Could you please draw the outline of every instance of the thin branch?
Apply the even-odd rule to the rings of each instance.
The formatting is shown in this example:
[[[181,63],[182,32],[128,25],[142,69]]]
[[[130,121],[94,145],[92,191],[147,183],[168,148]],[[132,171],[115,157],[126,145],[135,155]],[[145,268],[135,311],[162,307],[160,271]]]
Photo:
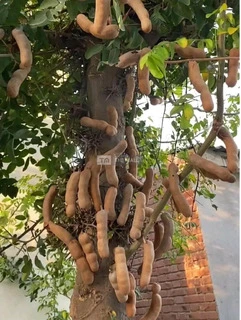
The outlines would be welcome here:
[[[13,55],[11,54],[0,54],[0,58],[4,58],[9,57],[13,59],[14,59]]]
[[[16,238],[16,242],[26,235],[28,233],[32,231],[36,226],[37,224],[38,226],[39,222],[41,222],[43,218],[42,217],[40,218],[39,219],[35,221],[35,223],[21,234]],[[13,244],[10,244],[0,249],[0,254],[2,253],[9,248],[13,246]]]

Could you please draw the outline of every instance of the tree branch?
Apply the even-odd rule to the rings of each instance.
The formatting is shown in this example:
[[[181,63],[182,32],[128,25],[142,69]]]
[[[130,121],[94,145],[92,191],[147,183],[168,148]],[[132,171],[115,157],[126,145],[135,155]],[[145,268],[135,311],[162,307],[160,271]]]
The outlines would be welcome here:
[[[231,60],[229,59],[239,60],[239,57],[219,56],[221,57],[207,58],[193,58],[187,59],[173,60],[169,60],[165,61],[165,63],[170,64],[177,64],[184,63],[190,61],[196,61],[200,62],[207,61],[218,61],[223,63],[224,64],[225,64],[225,60]],[[223,36],[225,35],[220,35]]]

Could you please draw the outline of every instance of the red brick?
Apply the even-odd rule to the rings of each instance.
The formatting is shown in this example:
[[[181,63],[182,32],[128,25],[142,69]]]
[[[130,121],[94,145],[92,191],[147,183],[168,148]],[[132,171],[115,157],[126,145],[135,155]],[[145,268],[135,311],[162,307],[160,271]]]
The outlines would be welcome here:
[[[185,270],[185,268],[184,263],[181,263],[177,266],[179,271],[181,271]]]
[[[209,275],[207,276],[203,276],[201,279],[201,283],[204,285],[212,284],[211,276]]]
[[[190,314],[186,313],[179,313],[178,315],[177,313],[177,318],[175,319],[180,320],[186,320],[191,319],[191,318]]]
[[[162,298],[162,302],[163,306],[166,305],[170,305],[174,304],[174,298],[168,298],[164,297],[166,298]]]
[[[175,304],[184,304],[185,300],[183,299],[186,297],[181,296],[177,296],[173,298],[175,299],[174,300]]]
[[[206,294],[205,295],[205,301],[210,302],[215,301],[215,297],[213,293],[208,293]]]
[[[217,311],[216,305],[213,301],[213,303],[208,302],[207,304],[207,302],[205,303],[200,304],[200,311]]]
[[[168,313],[170,314],[165,314],[161,315],[161,316],[160,320],[176,320],[177,318],[176,319],[176,314],[171,313],[173,314]]]
[[[173,283],[175,282],[165,282],[161,283],[161,286],[163,290],[167,290],[173,288]]]
[[[204,295],[202,294],[198,294],[200,295],[191,295],[184,297],[185,304],[186,303],[191,303],[200,302],[204,302],[205,300]]]
[[[213,311],[208,311],[210,312],[192,312],[191,315],[191,319],[205,320],[209,320],[213,319],[218,320],[218,316],[217,312]]]

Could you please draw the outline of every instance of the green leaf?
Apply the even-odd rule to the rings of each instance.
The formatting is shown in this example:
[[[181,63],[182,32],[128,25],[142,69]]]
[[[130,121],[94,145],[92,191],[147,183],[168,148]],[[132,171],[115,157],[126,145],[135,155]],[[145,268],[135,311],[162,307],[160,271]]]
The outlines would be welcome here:
[[[228,34],[231,35],[235,33],[238,29],[236,26],[236,28],[232,27],[229,27],[228,30]]]
[[[153,55],[149,55],[146,65],[147,65],[152,75],[158,79],[162,79],[165,75],[165,66],[163,60],[161,60],[159,56],[152,54]]]
[[[222,12],[227,10],[228,8],[228,7],[226,3],[223,3],[220,7],[219,12],[222,13]]]
[[[112,48],[109,53],[108,60],[108,65],[112,66],[116,64],[117,63],[119,59],[120,51],[118,48]]]
[[[42,10],[44,11],[40,11],[36,13],[33,17],[33,18],[30,19],[29,24],[30,26],[34,28],[44,26],[48,24],[49,22],[49,21],[47,17],[47,10]]]
[[[45,269],[41,261],[36,254],[34,261],[35,265],[40,269],[43,270],[45,270]]]
[[[26,220],[26,217],[23,215],[19,215],[15,216],[15,219],[18,220],[22,221]]]
[[[194,115],[194,111],[192,105],[188,104],[185,104],[184,106],[183,113],[185,118],[189,121]]]
[[[88,48],[85,53],[85,57],[86,59],[90,59],[93,56],[97,54],[102,51],[102,50],[104,46],[103,44],[97,44],[93,46]]]
[[[113,6],[115,13],[118,24],[121,31],[125,31],[125,27],[123,22],[121,9],[120,6],[119,1],[115,0],[113,0]]]
[[[184,37],[181,38],[176,41],[178,45],[179,45],[183,48],[187,47],[188,45],[188,40]]]
[[[174,106],[170,112],[170,116],[174,115],[175,114],[181,114],[179,113],[183,110],[183,106],[181,105],[177,105],[175,106]]]
[[[39,10],[41,10],[49,8],[54,8],[59,4],[58,0],[43,0],[40,6],[39,5]]]
[[[28,252],[32,252],[36,251],[37,248],[33,246],[28,246],[27,249]]]
[[[189,120],[186,119],[184,115],[182,115],[180,119],[180,128],[184,130],[185,129],[189,128],[190,126],[190,124]]]
[[[69,15],[72,20],[74,20],[79,13],[86,12],[89,5],[89,2],[87,1],[72,0],[68,0],[66,3],[67,10]]]
[[[140,69],[142,70],[148,59],[150,52],[141,57],[141,59],[139,61]]]

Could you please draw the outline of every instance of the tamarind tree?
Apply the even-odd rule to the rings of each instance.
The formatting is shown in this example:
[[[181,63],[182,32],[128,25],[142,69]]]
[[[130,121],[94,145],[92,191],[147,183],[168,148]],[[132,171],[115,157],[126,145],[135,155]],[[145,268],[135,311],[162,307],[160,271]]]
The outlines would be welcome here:
[[[160,258],[174,247],[174,253],[183,253],[185,240],[180,231],[180,226],[191,219],[192,212],[183,194],[190,184],[196,184],[195,190],[207,197],[213,197],[210,187],[214,180],[219,179],[233,183],[238,166],[238,151],[233,139],[239,125],[238,106],[239,96],[234,94],[224,105],[223,85],[233,87],[237,83],[239,56],[239,5],[237,1],[141,0],[32,0],[8,0],[0,2],[0,192],[5,197],[0,206],[0,279],[19,281],[19,286],[25,289],[31,300],[38,299],[41,309],[45,308],[49,319],[127,319],[136,315],[136,285],[131,262],[137,250],[143,251],[143,262],[140,268],[140,290],[150,284],[153,260]],[[220,167],[201,157],[217,138],[224,142],[227,152],[227,168]],[[152,304],[143,319],[157,319],[161,309],[161,293],[159,284],[152,284]],[[140,118],[146,110],[157,104],[163,109],[163,117],[160,121],[160,128],[149,126]],[[70,314],[58,307],[57,298],[59,294],[71,297]],[[34,164],[44,174],[31,184],[31,178],[23,173]],[[171,119],[169,126],[171,142],[165,148],[163,135],[167,118]],[[148,205],[154,178],[159,184],[152,209]],[[11,246],[18,250],[16,256],[11,257],[6,253]],[[15,172],[20,169],[24,176],[17,182]],[[174,242],[174,232],[184,241]],[[154,227],[154,243],[148,237]],[[173,158],[180,158],[181,167],[177,165]],[[34,222],[29,209],[34,209]],[[194,167],[199,175],[193,174]]]

